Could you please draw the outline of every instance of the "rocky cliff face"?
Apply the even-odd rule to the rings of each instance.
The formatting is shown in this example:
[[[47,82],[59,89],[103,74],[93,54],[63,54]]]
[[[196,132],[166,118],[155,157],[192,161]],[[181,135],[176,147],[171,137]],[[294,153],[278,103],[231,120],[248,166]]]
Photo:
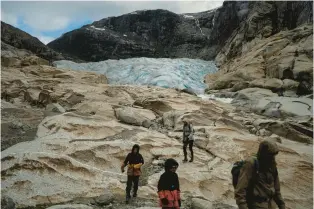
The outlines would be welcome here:
[[[48,46],[58,51],[68,53],[87,61],[98,61],[108,59],[118,59],[136,57],[166,57],[175,58],[184,57],[188,58],[213,59],[232,31],[236,28],[240,21],[245,15],[245,9],[243,9],[247,3],[239,4],[235,4],[231,2],[226,2],[223,7],[213,10],[199,13],[179,15],[165,10],[156,10],[138,11],[117,17],[112,17],[106,18],[65,34],[58,39],[48,44]]]
[[[292,96],[308,94],[312,94],[313,56],[313,47],[312,10],[313,6],[312,2],[250,2],[249,7],[249,12],[247,17],[227,40],[225,45],[221,50],[216,57],[216,63],[220,67],[220,71],[214,75],[208,75],[205,80],[209,85],[210,89],[223,89],[230,88],[234,91],[249,87],[260,87],[270,89],[282,95]]]
[[[19,49],[27,50],[29,52],[25,52],[28,54],[32,53],[44,59],[53,61],[56,60],[68,59],[73,60],[70,56],[62,55],[59,53],[51,49],[41,42],[36,38],[25,32],[1,21],[1,50],[4,51],[10,51],[9,54],[7,52],[6,57],[13,57],[10,55],[17,54],[13,52],[16,51],[22,52]],[[19,54],[20,58],[22,54]],[[15,48],[17,49],[12,49]]]

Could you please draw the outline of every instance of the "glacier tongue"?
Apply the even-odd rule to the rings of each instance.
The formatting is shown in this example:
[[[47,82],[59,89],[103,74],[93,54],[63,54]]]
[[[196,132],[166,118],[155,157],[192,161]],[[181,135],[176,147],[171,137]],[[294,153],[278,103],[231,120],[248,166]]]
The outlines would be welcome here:
[[[204,75],[218,71],[213,61],[207,61],[196,59],[192,59],[182,58],[178,59],[160,58],[130,58],[132,59],[108,60],[99,62],[81,63],[77,63],[70,61],[63,60],[61,61],[55,61],[54,64],[59,68],[67,68],[75,70],[80,70],[91,71],[106,75],[110,84],[117,84],[124,85],[122,84],[143,85],[152,85],[169,88],[177,88],[181,89],[188,88],[192,89],[196,93],[201,94],[207,86],[203,83]]]

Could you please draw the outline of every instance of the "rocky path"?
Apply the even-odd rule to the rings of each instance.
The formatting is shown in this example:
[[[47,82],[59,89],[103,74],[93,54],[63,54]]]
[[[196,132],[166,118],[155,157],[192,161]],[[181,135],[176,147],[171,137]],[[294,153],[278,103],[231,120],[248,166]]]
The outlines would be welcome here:
[[[26,115],[20,111],[15,111],[17,118],[26,117],[25,121],[40,121],[33,124],[37,127],[36,138],[18,141],[8,145],[2,152],[1,162],[2,186],[2,194],[11,198],[19,208],[44,208],[60,204],[81,204],[86,208],[151,208],[158,207],[156,185],[163,170],[162,165],[165,159],[171,157],[180,162],[178,173],[181,186],[184,208],[235,208],[230,170],[233,162],[246,158],[257,151],[258,142],[264,139],[277,140],[281,151],[277,160],[281,179],[283,195],[287,203],[287,208],[312,208],[312,139],[303,131],[294,131],[290,126],[278,125],[286,122],[281,119],[268,119],[263,116],[242,111],[231,105],[212,100],[203,100],[195,96],[171,89],[140,86],[110,86],[96,74],[58,69],[46,66],[31,66],[18,68],[2,68],[2,89],[6,89],[7,97],[2,99],[4,112],[13,108],[25,111],[34,111],[39,115]],[[139,145],[146,162],[143,169],[138,197],[129,206],[124,205],[126,175],[120,173],[120,164],[135,142]],[[193,121],[195,129],[195,161],[191,163],[181,163],[183,154],[181,140],[182,118],[187,118]],[[34,106],[34,101],[38,101],[39,94],[45,89],[53,87],[48,97],[54,102],[45,108]],[[285,127],[295,135],[297,140],[293,141],[275,130],[285,131]],[[30,94],[33,100],[24,99],[26,92]],[[301,138],[307,139],[309,143],[299,142]],[[2,123],[2,127],[10,118],[8,116]],[[259,133],[252,131],[255,126],[259,129]],[[16,94],[13,90],[26,89]],[[4,140],[15,139],[8,135]],[[24,126],[19,126],[17,130],[22,130]],[[6,130],[3,134],[13,133]]]

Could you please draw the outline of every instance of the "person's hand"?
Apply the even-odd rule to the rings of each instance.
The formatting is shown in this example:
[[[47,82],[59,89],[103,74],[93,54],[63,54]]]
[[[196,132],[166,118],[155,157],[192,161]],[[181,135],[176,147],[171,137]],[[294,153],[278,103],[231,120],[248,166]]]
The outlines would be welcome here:
[[[162,200],[161,198],[162,205],[165,206],[169,204],[169,203],[168,199],[164,198]]]
[[[136,164],[135,163],[134,168],[138,169],[141,168],[142,164],[143,163],[138,163],[140,164]]]
[[[121,172],[124,173],[125,169],[124,171],[124,167],[121,167]]]

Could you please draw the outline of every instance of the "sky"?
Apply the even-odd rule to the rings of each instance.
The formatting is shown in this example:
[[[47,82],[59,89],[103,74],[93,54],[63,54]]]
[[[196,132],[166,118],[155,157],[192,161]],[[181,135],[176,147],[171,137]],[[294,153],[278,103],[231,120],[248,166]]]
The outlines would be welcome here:
[[[223,1],[210,1],[205,1],[1,1],[1,20],[18,28],[36,37],[44,43],[46,44],[59,37],[64,33],[78,28],[86,24],[89,24],[100,19],[112,16],[117,16],[138,10],[159,9],[165,9],[174,12],[178,14],[199,12],[213,9],[222,5]]]

